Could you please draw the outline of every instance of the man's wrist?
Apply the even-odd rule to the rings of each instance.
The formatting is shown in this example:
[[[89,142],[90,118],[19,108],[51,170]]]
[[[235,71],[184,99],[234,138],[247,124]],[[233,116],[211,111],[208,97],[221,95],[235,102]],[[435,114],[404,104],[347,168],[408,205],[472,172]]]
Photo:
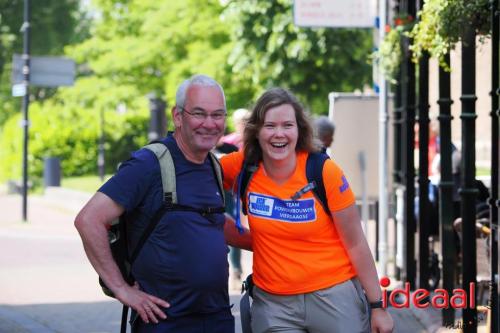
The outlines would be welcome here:
[[[383,303],[382,299],[380,299],[378,300],[373,302],[369,302],[370,309],[383,309]]]

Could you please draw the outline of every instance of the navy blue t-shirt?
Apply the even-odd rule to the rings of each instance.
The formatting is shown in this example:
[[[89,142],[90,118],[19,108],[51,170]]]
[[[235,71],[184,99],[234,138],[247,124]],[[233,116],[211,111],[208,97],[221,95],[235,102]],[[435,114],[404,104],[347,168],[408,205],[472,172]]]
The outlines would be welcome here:
[[[132,267],[132,274],[144,291],[168,301],[172,306],[166,310],[167,316],[174,317],[197,313],[212,313],[229,308],[227,246],[223,235],[224,214],[214,214],[203,216],[197,212],[181,211],[171,211],[164,215],[144,245]],[[134,219],[128,227],[132,249],[152,217],[162,204],[162,184],[159,164],[155,154],[145,148],[133,153],[131,159],[123,163],[117,173],[98,190],[124,207],[128,214],[134,211]],[[201,164],[196,164],[187,160],[178,147],[174,138],[170,136],[163,140],[168,144],[175,166],[178,203],[196,208],[222,207],[223,201],[209,157]]]

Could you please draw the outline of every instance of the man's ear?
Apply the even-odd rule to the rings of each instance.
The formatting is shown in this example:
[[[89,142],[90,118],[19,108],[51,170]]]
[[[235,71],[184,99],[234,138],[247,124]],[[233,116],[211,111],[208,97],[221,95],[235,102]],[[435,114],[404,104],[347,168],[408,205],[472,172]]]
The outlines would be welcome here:
[[[172,120],[173,118],[175,128],[177,128],[181,127],[181,119],[182,115],[181,114],[181,110],[176,106],[174,106],[171,111],[172,115]]]

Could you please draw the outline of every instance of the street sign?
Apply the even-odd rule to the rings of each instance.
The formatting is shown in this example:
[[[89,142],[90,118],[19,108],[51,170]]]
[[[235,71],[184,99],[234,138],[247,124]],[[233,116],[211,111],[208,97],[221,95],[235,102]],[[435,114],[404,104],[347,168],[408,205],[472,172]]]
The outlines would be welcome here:
[[[75,62],[72,60],[64,57],[32,56],[30,59],[30,78],[29,85],[32,86],[52,87],[65,86],[73,86],[76,69]],[[15,85],[23,82],[24,78],[22,69],[24,65],[24,61],[21,55],[14,54],[13,58],[12,75],[12,84]]]
[[[375,0],[294,0],[294,19],[295,25],[305,27],[337,27],[360,28],[373,28],[375,23]]]
[[[26,95],[26,85],[22,83],[18,84],[14,84],[12,87],[12,96],[15,97],[20,97]]]

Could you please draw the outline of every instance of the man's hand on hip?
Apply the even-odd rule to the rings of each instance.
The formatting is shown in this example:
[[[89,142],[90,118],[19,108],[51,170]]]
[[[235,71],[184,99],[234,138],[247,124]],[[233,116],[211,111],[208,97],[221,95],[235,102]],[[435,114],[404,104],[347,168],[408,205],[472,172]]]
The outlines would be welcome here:
[[[146,293],[140,290],[136,282],[135,287],[125,286],[116,292],[115,295],[120,302],[134,309],[145,323],[153,322],[154,323],[158,323],[160,319],[166,319],[167,317],[161,308],[166,308],[171,307],[169,303],[155,296]]]

